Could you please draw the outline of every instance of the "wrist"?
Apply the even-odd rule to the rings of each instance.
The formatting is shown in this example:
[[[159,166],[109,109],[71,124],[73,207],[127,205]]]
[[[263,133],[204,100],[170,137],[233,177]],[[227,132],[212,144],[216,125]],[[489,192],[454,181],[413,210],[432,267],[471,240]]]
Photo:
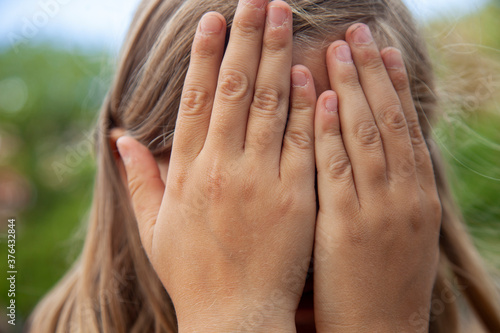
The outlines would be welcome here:
[[[426,325],[416,325],[411,320],[411,318],[404,319],[394,318],[375,318],[369,319],[368,317],[358,320],[351,320],[347,321],[341,320],[333,321],[335,320],[326,320],[320,317],[315,319],[316,331],[318,333],[332,333],[336,332],[349,333],[418,333],[428,332],[428,320]]]
[[[215,332],[219,333],[232,332],[280,332],[295,333],[295,312],[281,311],[272,308],[266,304],[261,304],[256,304],[237,306],[217,307],[214,305],[198,311],[189,311],[189,314],[182,311],[176,312],[178,321],[179,333],[185,333],[202,332],[206,333]]]
[[[196,322],[188,323],[179,323],[179,333],[192,333],[196,332],[211,333],[223,333],[248,332],[257,333],[259,332],[296,333],[295,324],[293,320],[285,322],[282,322],[274,320],[254,321],[246,319],[232,318],[211,318],[201,317],[196,320]]]

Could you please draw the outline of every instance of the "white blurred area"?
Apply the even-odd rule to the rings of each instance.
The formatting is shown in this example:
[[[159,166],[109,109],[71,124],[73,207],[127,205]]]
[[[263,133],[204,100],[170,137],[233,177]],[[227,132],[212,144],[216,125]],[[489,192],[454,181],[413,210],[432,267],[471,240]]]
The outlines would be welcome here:
[[[113,52],[119,49],[134,12],[140,0],[0,0],[0,49],[25,43],[50,42],[59,47],[65,48],[102,49]],[[421,21],[431,20],[440,17],[453,18],[473,12],[483,6],[488,0],[403,0],[409,7],[417,18]]]

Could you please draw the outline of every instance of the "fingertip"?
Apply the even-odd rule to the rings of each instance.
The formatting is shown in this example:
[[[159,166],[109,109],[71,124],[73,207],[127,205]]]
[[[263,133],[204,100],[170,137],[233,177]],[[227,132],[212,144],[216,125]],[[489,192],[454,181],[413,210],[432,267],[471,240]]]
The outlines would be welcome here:
[[[348,28],[345,35],[346,35],[346,40],[352,40],[354,32],[360,28],[365,28],[365,27],[369,29],[369,28],[366,24],[362,23],[355,23]]]
[[[318,124],[317,124],[316,128],[320,129],[323,133],[327,132],[338,131],[339,127],[338,102],[338,96],[336,92],[331,90],[329,90],[322,93],[319,98],[317,104],[316,116]]]
[[[324,105],[324,112],[325,112],[330,115],[336,115],[338,112],[338,97],[335,91],[328,91],[328,93],[325,98]]]
[[[393,47],[387,47],[381,51],[381,55],[383,62],[393,86],[398,94],[405,91],[409,88],[409,84],[408,77],[405,64],[403,58],[402,52],[398,49]],[[400,95],[400,99],[404,97]]]
[[[286,25],[290,25],[292,18],[292,12],[290,7],[285,1],[279,0],[275,0],[268,3],[267,8],[267,19],[268,23],[271,28],[280,28]]]
[[[387,47],[381,51],[381,56],[385,65],[386,69],[401,70],[404,68],[404,62],[403,60],[401,51],[399,49],[392,47]]]
[[[277,5],[285,7],[283,8],[291,9],[290,5],[285,1],[281,0],[272,0],[267,3],[268,8],[271,5]]]
[[[122,136],[118,138],[116,142],[116,146],[120,155],[120,156],[126,166],[130,161],[130,154],[129,141],[130,137],[124,136]]]
[[[327,60],[335,60],[338,58],[337,54],[337,49],[340,48],[345,48],[346,53],[348,49],[349,53],[350,53],[350,47],[348,43],[346,41],[342,40],[338,40],[331,43],[327,50]],[[349,58],[347,54],[345,54],[343,58]]]
[[[345,191],[352,191],[353,187],[351,164],[347,152],[345,148],[340,126],[339,107],[339,99],[337,93],[332,90],[326,90],[318,99],[316,118],[316,143],[315,148],[316,164],[318,172],[318,184],[327,184],[318,186],[322,188],[320,196],[329,196],[334,195],[331,190],[336,188]]]
[[[206,35],[217,34],[221,33],[226,23],[224,16],[217,12],[212,11],[203,15],[200,21],[199,26],[199,32]]]
[[[149,149],[132,137],[125,135],[117,139],[116,144],[119,153],[126,167],[130,168],[133,165],[137,165],[134,167],[139,167],[143,168],[153,162],[154,162],[153,156]],[[132,163],[138,160],[142,163]]]
[[[398,48],[391,46],[383,48],[381,51],[380,50],[382,56],[389,52],[394,52],[401,53],[401,52]]]
[[[295,88],[303,88],[307,86],[309,82],[309,76],[307,72],[302,68],[298,66],[294,66],[292,69],[291,79],[292,87]]]
[[[306,66],[302,65],[294,65],[291,70],[291,76],[292,98],[292,106],[299,105],[304,103],[308,105],[312,103],[312,110],[314,110],[314,106],[316,102],[316,90],[314,84],[314,79],[310,71]]]
[[[290,162],[283,165],[294,166],[287,169],[294,171],[299,169],[304,170],[314,170],[314,117],[316,101],[316,95],[313,78],[311,73],[307,67],[302,65],[294,65],[291,71],[291,93],[289,117],[288,123],[286,129],[281,158]]]

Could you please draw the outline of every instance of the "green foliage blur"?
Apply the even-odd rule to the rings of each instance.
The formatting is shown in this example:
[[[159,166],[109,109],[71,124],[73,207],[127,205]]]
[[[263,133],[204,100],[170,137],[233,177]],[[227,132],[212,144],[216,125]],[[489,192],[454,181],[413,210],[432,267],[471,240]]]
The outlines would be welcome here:
[[[75,259],[82,245],[82,237],[77,236],[90,204],[94,173],[92,127],[110,80],[110,56],[106,54],[69,53],[48,45],[7,50],[0,54],[0,215],[1,240],[0,255],[3,268],[7,258],[7,241],[4,235],[7,231],[7,218],[16,217],[16,267],[17,271],[16,292],[17,328],[28,315],[37,302],[61,277]],[[5,318],[8,284],[0,283],[0,314]]]
[[[17,280],[16,300],[18,328],[27,317],[38,301],[61,277],[78,255],[83,243],[86,217],[91,200],[95,165],[92,143],[92,130],[101,104],[111,79],[114,58],[107,53],[65,51],[51,45],[38,45],[0,51],[0,185],[0,256],[3,267],[7,253],[6,239],[7,219],[13,217],[17,220],[16,256]],[[500,31],[497,27],[500,16],[500,1],[496,0],[482,11],[453,22],[442,21],[429,23],[426,28],[431,52],[436,63],[442,112],[434,129],[436,141],[443,151],[449,166],[449,175],[454,193],[478,248],[491,265],[499,268],[500,248],[500,89]],[[4,282],[0,286],[0,314],[4,319],[8,286]]]
[[[455,197],[460,207],[476,246],[487,262],[492,270],[497,271],[500,267],[500,104],[500,31],[497,26],[500,15],[500,1],[496,0],[479,13],[464,17],[458,22],[433,22],[427,28],[427,35],[437,74],[438,96],[440,100],[440,116],[434,130],[434,136],[449,166],[448,178]]]

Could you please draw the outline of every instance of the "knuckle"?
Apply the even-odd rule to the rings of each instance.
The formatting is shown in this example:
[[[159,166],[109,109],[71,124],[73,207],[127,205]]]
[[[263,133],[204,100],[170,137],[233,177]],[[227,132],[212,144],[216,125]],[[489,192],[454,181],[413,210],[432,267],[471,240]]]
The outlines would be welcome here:
[[[340,179],[350,178],[352,175],[352,169],[350,161],[347,156],[331,156],[327,161],[326,169],[328,173],[328,178],[333,181],[337,181]]]
[[[130,195],[132,198],[136,196],[139,191],[140,187],[141,189],[141,182],[138,178],[137,176],[129,176],[128,182],[128,186]]]
[[[261,122],[256,126],[255,135],[255,142],[259,148],[264,148],[268,146],[272,141],[276,139],[278,135],[283,138],[284,134],[283,134],[285,126],[285,119],[276,118],[271,121]]]
[[[379,184],[384,184],[388,181],[387,170],[385,163],[385,159],[381,158],[383,159],[377,159],[370,163],[371,165],[369,175],[373,182],[375,182]]]
[[[297,197],[299,196],[297,191],[294,192],[290,193],[283,193],[278,200],[277,211],[278,216],[285,216],[290,215],[291,212],[298,212],[300,205],[298,204],[302,201]]]
[[[422,230],[423,225],[424,221],[424,216],[422,210],[422,204],[418,197],[413,197],[415,198],[410,199],[407,205],[407,207],[409,214],[409,225],[413,233],[416,233]]]
[[[285,136],[285,140],[291,144],[291,146],[295,147],[302,150],[308,150],[312,149],[314,145],[313,140],[313,139],[310,134],[305,131],[298,129],[291,129],[286,132]]]
[[[391,75],[391,80],[393,84],[395,90],[399,92],[409,89],[409,81],[405,70],[398,70],[400,71],[393,72]]]
[[[269,55],[274,55],[273,52],[280,51],[287,47],[289,43],[288,39],[282,37],[282,34],[280,30],[272,30],[267,32],[263,42],[264,50],[266,51],[270,51]]]
[[[417,147],[425,145],[425,140],[422,134],[422,132],[419,124],[417,121],[413,120],[408,122],[408,127],[413,145]]]
[[[235,101],[243,97],[248,93],[250,80],[246,74],[241,71],[233,69],[225,69],[221,71],[219,82],[219,91],[225,99]]]
[[[384,65],[379,53],[377,51],[370,48],[371,49],[365,49],[361,51],[360,58],[362,63],[361,66],[366,70],[372,72],[386,73],[385,65]]]
[[[271,126],[263,126],[257,131],[255,140],[256,146],[256,148],[260,150],[266,147],[271,143],[273,139],[275,134],[277,133],[277,129],[276,129]]]
[[[306,113],[313,112],[314,110],[315,101],[312,97],[307,94],[303,94],[299,93],[293,93],[290,107],[292,114],[293,112]]]
[[[339,76],[339,84],[343,87],[347,89],[355,89],[359,87],[360,85],[358,76],[356,70],[351,66],[347,67],[349,68],[344,68],[342,69],[338,72]],[[347,66],[342,66],[345,67]]]
[[[176,193],[182,193],[186,187],[189,178],[186,172],[177,172],[172,174],[167,178],[168,186],[168,188]]]
[[[211,103],[211,99],[210,95],[206,89],[199,87],[188,87],[183,93],[181,99],[181,108],[183,111],[183,116],[196,116],[201,114]]]
[[[248,174],[245,178],[241,187],[240,192],[241,198],[248,202],[254,199],[257,195],[257,176],[253,174]]]
[[[413,179],[416,174],[416,169],[414,159],[413,149],[410,146],[409,149],[406,154],[404,154],[397,159],[399,159],[398,168],[396,172],[397,177],[399,178],[399,182],[405,182],[406,180]]]
[[[234,160],[227,162],[229,163],[225,165],[226,174],[231,177],[236,177],[241,174],[245,174],[247,173],[244,162],[243,164],[239,159],[232,159]]]
[[[402,107],[399,103],[395,104],[390,104],[382,108],[382,110],[380,113],[381,122],[389,131],[399,132],[406,129],[407,127],[406,121]]]
[[[421,148],[427,149],[426,141],[422,135],[423,134],[419,134],[416,136],[412,136],[411,139],[413,146]]]
[[[243,19],[239,20],[235,20],[233,27],[233,31],[238,35],[243,38],[255,38],[260,35],[263,25],[259,15],[248,15]]]
[[[197,37],[193,45],[192,51],[191,51],[193,59],[200,59],[200,60],[213,58],[215,56],[220,52],[219,48],[210,44],[213,43],[213,39],[207,36]]]
[[[269,116],[274,117],[278,110],[280,105],[280,101],[282,94],[281,92],[274,88],[268,87],[261,87],[256,89],[253,100],[252,107],[254,112],[260,113],[260,116]]]
[[[438,195],[437,194],[433,196],[432,195],[430,202],[430,211],[433,215],[435,218],[436,224],[440,226],[442,218],[443,212],[443,210],[441,202]]]
[[[228,175],[222,165],[215,163],[208,167],[205,177],[204,187],[204,191],[208,200],[212,201],[217,201],[221,200],[225,192],[226,186],[228,182]]]
[[[227,137],[231,133],[234,128],[234,126],[232,122],[227,121],[225,117],[221,117],[213,120],[210,125],[210,130],[214,137],[219,138],[223,138]],[[224,147],[228,147],[225,145],[230,143],[225,140],[220,143],[219,149],[223,149]],[[228,109],[224,108],[224,111],[228,110],[229,111]],[[211,149],[215,150],[215,148]]]
[[[432,169],[432,164],[431,157],[429,152],[426,148],[425,150],[414,150],[415,166],[416,170],[423,168],[431,167]],[[426,174],[428,173],[427,171]]]
[[[360,145],[368,148],[373,147],[378,147],[380,143],[380,134],[374,122],[370,120],[366,120],[358,123],[354,128],[354,137],[357,143]]]

